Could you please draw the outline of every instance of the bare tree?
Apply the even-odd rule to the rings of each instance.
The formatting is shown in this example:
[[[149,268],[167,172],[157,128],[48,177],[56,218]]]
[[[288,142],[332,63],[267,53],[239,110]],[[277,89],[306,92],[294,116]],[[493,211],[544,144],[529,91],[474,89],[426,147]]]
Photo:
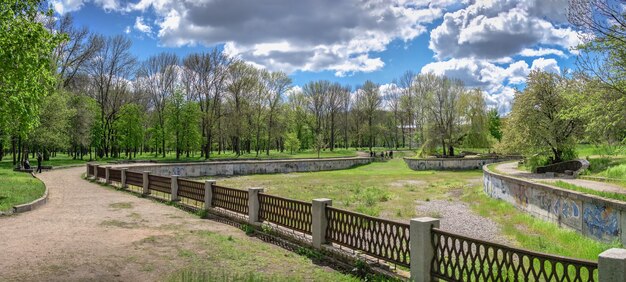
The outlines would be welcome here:
[[[363,111],[367,120],[368,128],[369,145],[369,149],[371,152],[375,142],[375,129],[374,124],[375,120],[375,114],[380,108],[382,104],[382,98],[379,89],[379,85],[372,82],[368,80],[364,84],[359,90],[362,94],[360,101]]]
[[[275,120],[276,112],[282,100],[283,94],[291,88],[291,80],[284,72],[263,72],[262,78],[267,92],[265,96],[267,100],[268,113],[267,142],[266,153],[269,157],[270,149],[270,145],[272,141],[272,136]]]
[[[179,60],[178,56],[172,53],[161,53],[157,55],[149,57],[141,66],[138,72],[137,79],[140,83],[142,89],[144,89],[150,98],[154,109],[156,113],[159,126],[162,156],[165,157],[166,153],[165,148],[165,119],[164,114],[166,101],[174,92],[178,78]]]
[[[100,157],[109,155],[112,134],[112,124],[121,105],[130,88],[130,83],[129,79],[134,70],[136,59],[130,52],[130,48],[132,44],[129,38],[121,35],[104,39],[103,47],[98,49],[94,57],[89,62],[87,66],[87,72],[91,78],[91,82],[93,86],[91,94],[98,104],[100,109],[101,118],[102,136],[101,148],[99,148],[99,152]]]
[[[104,42],[103,37],[90,33],[86,27],[78,28],[75,27],[71,15],[66,14],[55,23],[53,28],[59,33],[66,34],[68,38],[55,48],[53,59],[55,63],[54,66],[59,76],[61,83],[57,84],[59,88],[67,88],[73,81],[76,75],[87,66],[89,62],[103,46]]]

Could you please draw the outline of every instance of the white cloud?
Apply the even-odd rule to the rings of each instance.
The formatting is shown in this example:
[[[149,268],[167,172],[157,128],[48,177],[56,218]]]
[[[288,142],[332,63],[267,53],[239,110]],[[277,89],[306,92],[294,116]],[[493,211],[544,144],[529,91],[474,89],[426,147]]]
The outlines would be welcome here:
[[[378,70],[384,66],[382,59],[370,53],[386,50],[388,44],[395,40],[408,42],[427,31],[426,25],[441,17],[446,7],[456,4],[452,0],[434,4],[429,1],[414,2],[405,0],[382,1],[378,0],[347,0],[343,1],[327,0],[293,2],[289,0],[252,1],[239,1],[220,0],[204,1],[144,0],[122,6],[117,0],[92,0],[102,6],[126,13],[136,11],[144,12],[149,10],[156,15],[156,26],[151,28],[138,16],[134,28],[140,31],[157,35],[162,46],[174,47],[188,45],[199,45],[211,46],[226,44],[231,55],[235,55],[251,63],[275,70],[290,72],[298,70],[309,71],[331,70],[339,77],[356,72],[368,72]]]
[[[560,68],[556,60],[551,58],[549,59],[539,58],[535,60],[534,60],[531,67],[532,70],[540,70],[549,72],[558,73],[560,74]]]
[[[578,33],[570,28],[561,27],[566,21],[564,8],[568,2],[564,0],[552,1],[535,0],[525,1],[504,0],[500,1],[479,1],[455,12],[445,14],[442,24],[432,30],[429,47],[435,54],[437,59],[458,58],[475,58],[492,60],[515,55],[538,44],[547,45],[567,50],[579,44]]]
[[[126,26],[125,30],[124,31],[125,34],[129,34],[131,31],[131,27],[130,26]]]
[[[58,14],[63,14],[79,10],[82,8],[83,4],[83,0],[51,0],[50,3],[51,8],[55,10]]]
[[[557,49],[545,48],[533,49],[529,48],[525,48],[518,54],[525,57],[540,57],[550,55],[554,55],[560,57],[567,57],[563,51]]]
[[[134,28],[139,31],[146,34],[150,35],[152,34],[152,30],[151,27],[143,22],[143,18],[141,17],[137,17],[134,26]]]

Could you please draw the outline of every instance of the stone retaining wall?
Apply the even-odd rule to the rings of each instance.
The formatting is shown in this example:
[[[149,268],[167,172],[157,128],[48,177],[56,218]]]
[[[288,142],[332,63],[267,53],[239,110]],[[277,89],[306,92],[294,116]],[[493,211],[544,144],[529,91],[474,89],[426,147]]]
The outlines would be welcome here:
[[[520,156],[504,156],[500,157],[480,158],[428,158],[422,159],[408,158],[404,158],[404,160],[411,170],[465,170],[478,169],[487,164],[511,160],[519,160],[523,158]]]
[[[622,244],[626,244],[626,235],[623,230],[626,226],[626,202],[619,201],[573,191],[549,185],[532,182],[522,179],[496,173],[483,166],[484,192],[491,197],[509,202],[519,209],[544,220],[550,221],[574,230],[588,237],[601,241],[608,242],[616,240],[620,240]]]
[[[350,158],[301,159],[283,160],[243,161],[218,161],[187,163],[163,164],[149,164],[128,166],[129,170],[139,172],[148,171],[152,174],[165,176],[178,175],[185,177],[216,176],[246,175],[251,174],[261,174],[322,171],[347,169],[359,165],[368,164],[372,162],[371,158],[352,157]]]

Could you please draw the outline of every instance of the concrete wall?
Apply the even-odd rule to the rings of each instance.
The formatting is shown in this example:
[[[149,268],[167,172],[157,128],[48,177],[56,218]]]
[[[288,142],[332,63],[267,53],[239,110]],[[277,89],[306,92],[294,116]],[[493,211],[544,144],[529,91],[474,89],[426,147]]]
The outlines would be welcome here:
[[[347,169],[351,167],[370,163],[373,159],[357,157],[353,158],[300,159],[288,160],[241,161],[219,161],[169,164],[154,164],[136,165],[128,166],[130,171],[149,171],[153,174],[165,176],[178,175],[185,177],[214,176],[221,176],[259,174],[302,172],[306,172]]]
[[[572,229],[586,236],[600,241],[609,242],[615,240],[619,240],[626,245],[626,235],[623,230],[626,226],[626,202],[613,200],[564,189],[549,185],[530,182],[523,179],[512,177],[492,172],[484,165],[484,192],[491,197],[509,202],[521,210],[541,219],[557,223],[562,226]]]
[[[478,169],[487,164],[511,160],[518,160],[523,157],[518,156],[505,156],[497,158],[495,157],[487,158],[428,158],[424,159],[404,158],[404,160],[411,170],[461,170]]]

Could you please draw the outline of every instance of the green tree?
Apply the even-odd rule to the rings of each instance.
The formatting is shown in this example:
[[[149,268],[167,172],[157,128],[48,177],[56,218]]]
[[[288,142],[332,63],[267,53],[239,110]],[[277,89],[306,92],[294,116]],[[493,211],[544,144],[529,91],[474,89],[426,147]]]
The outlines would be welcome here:
[[[298,151],[300,147],[300,141],[298,138],[296,133],[290,132],[291,133],[287,133],[285,137],[285,147],[289,150],[291,154],[294,154],[294,152]]]
[[[143,110],[139,105],[132,103],[121,106],[115,125],[116,130],[119,135],[119,144],[124,150],[126,155],[130,160],[136,153],[142,144],[144,135],[143,128],[144,130],[143,122],[144,124],[145,117]]]
[[[459,113],[462,119],[466,121],[460,128],[464,131],[463,146],[471,148],[488,148],[490,145],[489,134],[490,136],[489,125],[489,120],[487,114],[487,109],[483,93],[480,89],[474,89],[474,90],[466,92],[462,95],[459,109],[461,112]]]
[[[491,109],[488,113],[489,131],[490,135],[494,138],[499,142],[501,141],[502,137],[501,121],[500,116],[496,108],[493,109]]]
[[[73,110],[68,107],[68,94],[61,92],[55,92],[43,99],[41,108],[40,121],[36,128],[29,133],[29,140],[33,146],[33,149],[43,153],[44,160],[49,160],[49,156],[50,151],[55,149],[66,148],[69,143],[70,119],[73,114]]]
[[[56,81],[51,62],[52,51],[64,37],[62,34],[54,34],[39,20],[42,16],[52,16],[52,10],[40,11],[44,1],[34,0],[15,1],[3,0],[0,3],[0,136],[7,133],[24,137],[39,124],[39,110],[44,97],[53,89]]]
[[[538,71],[532,71],[529,76],[525,90],[516,94],[513,103],[512,111],[503,131],[503,145],[506,150],[533,154],[538,153],[551,153],[553,162],[559,162],[574,156],[573,151],[576,141],[576,137],[582,129],[582,123],[580,119],[567,114],[567,109],[572,107],[571,100],[567,99],[565,90],[567,86],[567,79],[557,74]]]

